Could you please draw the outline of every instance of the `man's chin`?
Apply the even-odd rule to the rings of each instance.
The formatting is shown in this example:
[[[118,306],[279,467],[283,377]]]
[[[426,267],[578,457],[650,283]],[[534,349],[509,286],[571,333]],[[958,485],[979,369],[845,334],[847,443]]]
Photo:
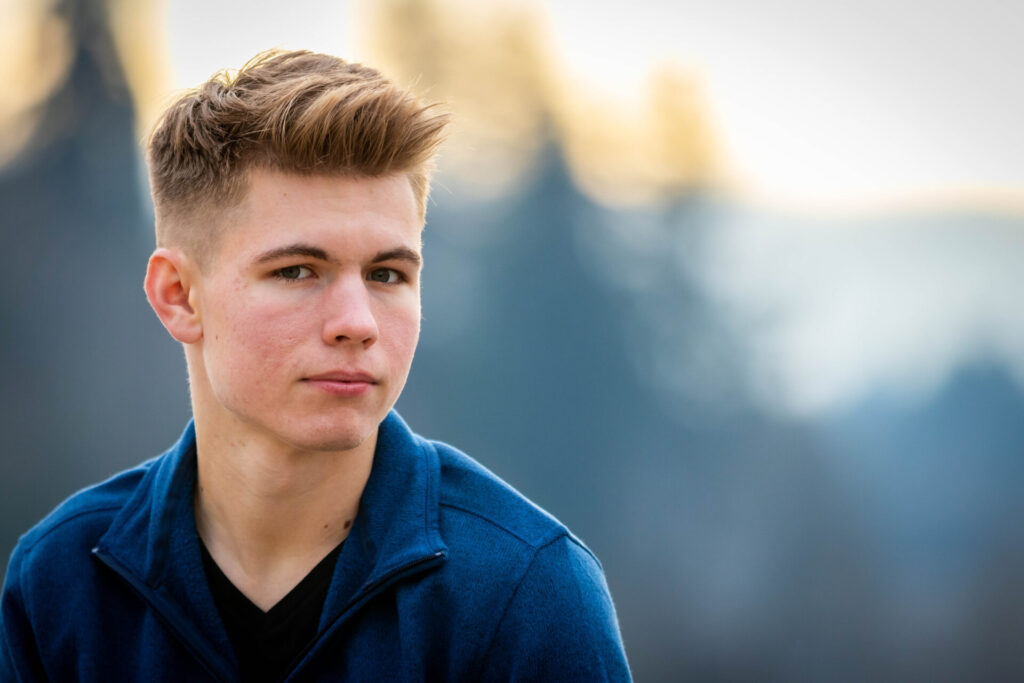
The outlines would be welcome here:
[[[372,441],[376,434],[376,424],[372,428],[366,429],[337,429],[311,430],[301,435],[296,435],[289,440],[294,447],[300,450],[315,452],[337,452],[352,451],[367,445],[367,440]]]

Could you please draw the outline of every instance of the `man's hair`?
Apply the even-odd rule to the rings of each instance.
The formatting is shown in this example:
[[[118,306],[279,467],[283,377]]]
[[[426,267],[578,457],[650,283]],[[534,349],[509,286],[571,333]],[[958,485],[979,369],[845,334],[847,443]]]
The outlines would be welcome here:
[[[177,244],[200,258],[216,239],[217,221],[205,218],[210,211],[239,205],[246,191],[248,170],[260,168],[304,175],[334,175],[356,177],[377,177],[394,173],[407,173],[423,220],[434,156],[442,140],[449,115],[433,104],[425,104],[374,69],[329,55],[300,51],[268,51],[257,55],[236,72],[222,71],[172,103],[155,126],[148,143],[148,164],[156,218],[157,245]]]

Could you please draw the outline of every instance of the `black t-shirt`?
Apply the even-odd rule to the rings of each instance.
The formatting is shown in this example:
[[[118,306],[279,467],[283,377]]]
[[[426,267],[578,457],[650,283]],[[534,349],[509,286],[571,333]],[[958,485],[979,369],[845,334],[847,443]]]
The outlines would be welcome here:
[[[232,584],[213,559],[204,544],[200,542],[207,581],[240,665],[241,679],[244,683],[280,681],[289,666],[315,635],[341,545],[332,550],[303,580],[267,612],[263,612]]]

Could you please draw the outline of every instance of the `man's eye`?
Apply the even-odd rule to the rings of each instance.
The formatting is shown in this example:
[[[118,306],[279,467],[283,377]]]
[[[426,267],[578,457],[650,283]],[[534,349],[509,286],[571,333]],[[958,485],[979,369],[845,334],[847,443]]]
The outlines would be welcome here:
[[[312,272],[310,268],[306,266],[295,265],[279,269],[274,274],[281,279],[290,280],[294,280],[305,279],[312,276]]]
[[[390,284],[394,284],[400,282],[402,278],[399,272],[390,268],[379,268],[371,271],[369,274],[367,279],[375,282]]]

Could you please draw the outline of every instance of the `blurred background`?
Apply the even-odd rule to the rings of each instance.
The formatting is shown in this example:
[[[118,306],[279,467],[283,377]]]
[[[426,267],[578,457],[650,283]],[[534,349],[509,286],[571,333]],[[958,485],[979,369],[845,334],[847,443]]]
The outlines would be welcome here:
[[[152,241],[152,217],[139,143],[172,95],[269,47],[310,48],[367,62],[430,98],[447,101],[457,117],[452,139],[443,152],[425,230],[424,323],[421,347],[399,409],[417,431],[460,446],[568,524],[603,559],[634,674],[643,681],[1019,679],[1024,673],[1018,640],[1024,617],[1024,318],[1024,86],[1017,69],[1024,55],[1024,7],[995,1],[929,3],[865,1],[858,3],[638,0],[627,5],[579,0],[298,0],[234,4],[194,0],[0,0],[0,230],[0,351],[4,376],[1,386],[0,569],[19,535],[71,492],[161,451],[172,443],[190,415],[182,354],[147,308],[141,284]]]

